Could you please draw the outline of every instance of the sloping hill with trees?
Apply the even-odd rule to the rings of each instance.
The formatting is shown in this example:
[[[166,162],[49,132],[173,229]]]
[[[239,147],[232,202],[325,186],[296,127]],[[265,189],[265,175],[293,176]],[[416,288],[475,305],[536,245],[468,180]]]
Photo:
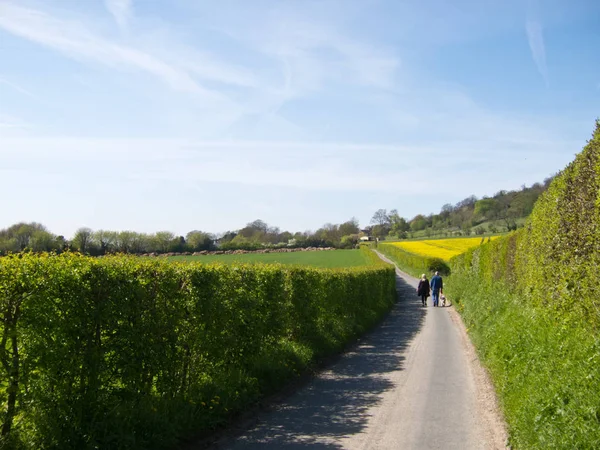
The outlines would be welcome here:
[[[546,191],[555,176],[551,176],[542,183],[536,183],[529,187],[523,186],[520,190],[510,191],[502,190],[490,197],[486,196],[480,199],[475,196],[470,196],[460,201],[454,205],[448,204],[443,205],[439,214],[419,214],[409,220],[400,216],[396,208],[389,212],[385,209],[379,209],[373,215],[370,226],[364,229],[364,232],[379,238],[401,239],[440,236],[463,236],[501,233],[516,230],[532,212],[534,205],[541,194]]]

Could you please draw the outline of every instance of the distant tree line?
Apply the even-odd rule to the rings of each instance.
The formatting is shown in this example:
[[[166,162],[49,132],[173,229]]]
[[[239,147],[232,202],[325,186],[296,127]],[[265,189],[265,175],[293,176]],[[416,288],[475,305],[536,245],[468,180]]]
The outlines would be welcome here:
[[[276,227],[271,227],[261,220],[257,220],[248,224],[238,232],[226,232],[217,239],[221,249],[254,249],[266,246],[323,247],[330,247],[351,248],[357,244],[361,233],[357,219],[353,218],[348,221],[340,224],[327,223],[314,232],[310,231],[292,233],[288,231],[282,231]]]
[[[126,253],[139,254],[148,253],[191,252],[220,249],[225,250],[243,249],[247,250],[288,247],[324,247],[353,248],[358,244],[360,237],[366,235],[382,238],[410,238],[416,233],[423,233],[427,236],[455,234],[466,235],[510,231],[517,228],[517,220],[530,214],[537,199],[547,189],[554,176],[539,183],[513,191],[500,191],[491,197],[478,198],[472,195],[454,205],[445,204],[439,214],[418,215],[409,220],[400,216],[397,210],[380,209],[375,212],[368,227],[361,229],[356,217],[340,224],[327,223],[315,231],[295,232],[283,231],[259,219],[251,222],[241,229],[218,234],[214,234],[198,230],[191,231],[184,236],[178,236],[169,231],[161,231],[151,234],[127,231],[93,230],[89,228],[79,228],[70,240],[61,235],[55,235],[40,223],[18,223],[0,231],[0,254],[25,251],[41,252],[48,251],[61,252],[69,250],[97,256],[112,253]],[[480,225],[485,222],[490,222],[485,229]]]
[[[240,249],[253,250],[265,248],[300,247],[328,247],[351,248],[357,245],[360,235],[359,225],[355,218],[341,224],[326,224],[313,233],[309,231],[292,233],[269,225],[260,219],[250,222],[242,229],[217,235],[197,230],[191,231],[184,236],[178,236],[169,231],[161,231],[151,234],[127,231],[93,230],[89,228],[79,228],[70,240],[61,235],[53,235],[44,225],[37,223],[18,223],[0,231],[0,254],[28,251],[39,252],[52,252],[75,251],[95,256],[116,253],[142,254],[147,253],[192,252],[207,250],[220,250]]]

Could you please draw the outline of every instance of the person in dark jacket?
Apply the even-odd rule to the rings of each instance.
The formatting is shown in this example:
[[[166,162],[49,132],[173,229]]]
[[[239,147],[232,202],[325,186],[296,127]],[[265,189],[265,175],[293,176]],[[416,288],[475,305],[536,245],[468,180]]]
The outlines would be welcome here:
[[[424,273],[422,275],[418,285],[417,291],[417,295],[421,298],[422,302],[422,306],[426,306],[427,300],[427,299],[430,295],[430,286],[429,281]]]
[[[439,306],[439,297],[440,293],[443,293],[443,279],[436,270],[434,277],[432,277],[430,285],[432,293],[433,307]]]

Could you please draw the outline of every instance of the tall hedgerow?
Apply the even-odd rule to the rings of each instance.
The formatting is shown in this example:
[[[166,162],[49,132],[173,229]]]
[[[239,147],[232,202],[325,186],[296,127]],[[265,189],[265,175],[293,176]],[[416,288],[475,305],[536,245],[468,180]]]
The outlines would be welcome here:
[[[552,184],[547,194],[542,196],[521,239],[517,254],[521,278],[528,288],[531,300],[558,312],[575,313],[577,318],[585,321],[597,328],[600,323],[598,270],[600,259],[600,120],[593,136],[584,149]]]
[[[473,339],[492,375],[509,424],[511,442],[514,448],[600,448],[600,308],[598,278],[600,264],[600,121],[592,138],[578,156],[554,181],[546,193],[539,199],[525,228],[451,260],[453,274],[446,286],[448,291],[459,304]]]
[[[363,268],[334,270],[272,265],[232,266],[179,263],[129,257],[90,258],[72,254],[36,255],[11,255],[0,260],[0,427],[0,445],[5,448],[68,449],[117,448],[140,449],[167,448],[188,434],[209,429],[290,379],[316,358],[341,348],[347,341],[373,325],[393,304],[395,293],[394,269],[381,263]]]

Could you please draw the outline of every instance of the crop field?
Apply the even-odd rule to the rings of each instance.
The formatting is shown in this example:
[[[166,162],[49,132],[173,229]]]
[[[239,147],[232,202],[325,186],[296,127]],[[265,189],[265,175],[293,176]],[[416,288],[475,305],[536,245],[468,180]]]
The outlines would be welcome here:
[[[476,247],[482,243],[482,237],[475,237],[471,238],[459,238],[432,240],[394,242],[389,244],[398,247],[403,250],[410,253],[422,256],[439,258],[445,261],[449,261],[453,257],[462,254],[471,248]],[[499,236],[494,236],[489,239],[494,240]],[[486,243],[489,238],[483,238]]]
[[[288,265],[297,265],[321,268],[339,268],[365,266],[372,264],[372,260],[368,260],[364,252],[357,250],[333,250],[329,251],[314,251],[282,253],[253,253],[233,255],[213,255],[191,256],[174,256],[168,259],[174,261],[189,261],[205,263],[211,263],[238,264],[242,263],[247,264],[271,264],[276,263]]]

